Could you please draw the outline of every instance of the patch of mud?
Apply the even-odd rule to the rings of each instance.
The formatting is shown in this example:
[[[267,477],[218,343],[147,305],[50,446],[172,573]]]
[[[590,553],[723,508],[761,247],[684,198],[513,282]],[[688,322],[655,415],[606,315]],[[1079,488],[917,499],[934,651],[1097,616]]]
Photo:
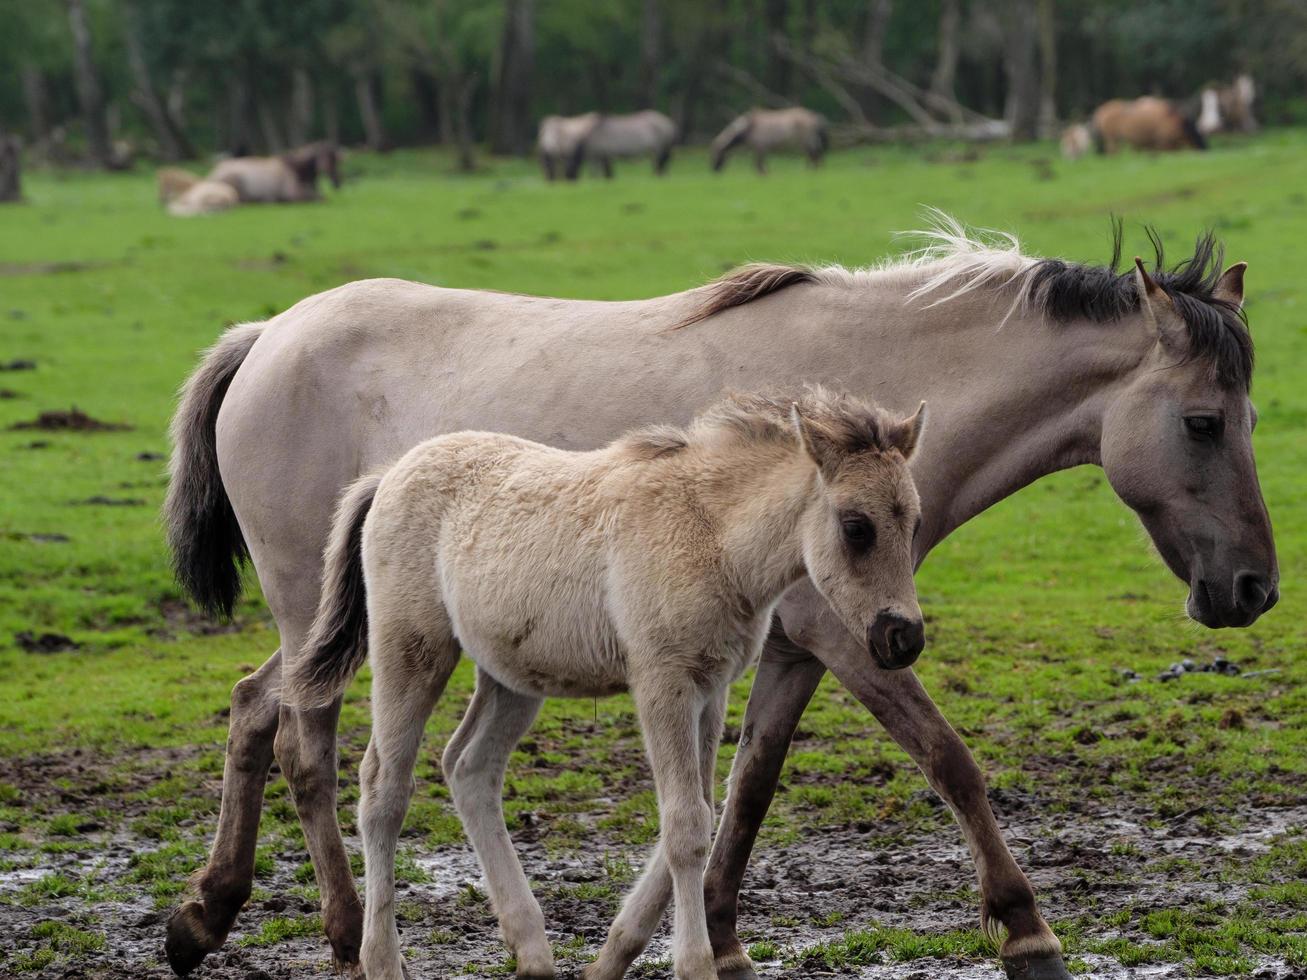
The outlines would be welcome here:
[[[223,621],[212,618],[199,611],[184,601],[165,597],[155,605],[165,624],[150,631],[152,636],[165,639],[184,633],[209,636],[241,632],[245,625],[240,619]]]
[[[8,262],[0,263],[0,277],[7,277],[53,275],[84,271],[107,266],[112,263],[105,262],[63,261],[19,263]]]
[[[137,498],[114,498],[103,495],[96,495],[72,503],[78,506],[119,506],[133,507],[144,506],[147,501]]]
[[[788,846],[759,848],[741,896],[740,930],[747,945],[765,940],[780,946],[785,959],[759,963],[764,980],[803,980],[831,976],[872,980],[1001,980],[997,959],[960,957],[870,962],[853,966],[787,965],[797,953],[872,924],[927,933],[973,928],[977,922],[974,869],[956,827],[942,820],[937,829],[917,833],[886,823],[869,833],[851,829],[814,831],[809,838]],[[1139,916],[1153,908],[1184,908],[1203,901],[1236,902],[1246,894],[1222,874],[1235,860],[1263,855],[1278,838],[1301,835],[1307,826],[1307,801],[1275,809],[1251,805],[1234,815],[1239,829],[1204,835],[1190,813],[1159,825],[1151,812],[1123,800],[1079,804],[1069,813],[1053,813],[1043,800],[1010,791],[996,794],[994,805],[1017,857],[1036,887],[1045,916],[1055,921],[1089,913],[1098,919],[1129,907]],[[31,927],[52,918],[82,924],[106,936],[106,948],[26,975],[46,980],[71,976],[119,980],[170,977],[161,955],[166,909],[155,907],[146,885],[129,880],[138,858],[171,845],[132,835],[121,822],[115,830],[81,835],[82,847],[63,853],[18,852],[20,866],[0,873],[0,934],[15,938],[15,952],[34,948]],[[400,840],[425,880],[397,884],[401,936],[414,980],[498,976],[506,956],[474,854],[466,844],[424,851],[414,839]],[[569,815],[588,829],[586,844],[578,853],[551,853],[548,820],[541,818],[513,836],[556,945],[581,943],[582,954],[560,960],[559,977],[569,977],[602,942],[619,898],[649,851],[617,843],[596,826],[608,808],[596,801],[590,812]],[[199,980],[262,980],[317,975],[327,969],[331,955],[318,934],[261,945],[261,930],[274,919],[302,920],[318,911],[302,891],[304,851],[273,843],[271,868],[256,879],[256,891],[224,947],[193,974]],[[88,755],[31,760],[19,770],[0,759],[0,780],[22,788],[24,805],[55,802],[65,793],[76,806],[105,798],[81,787],[94,779],[98,761]],[[1185,963],[1124,967],[1108,956],[1080,956],[1098,980],[1177,980],[1188,975]],[[78,883],[86,893],[20,906],[8,901],[43,874],[57,870]],[[665,921],[632,977],[668,980],[669,922]],[[133,768],[142,787],[172,774],[172,763],[185,757],[175,752],[150,755]],[[1303,976],[1283,961],[1251,956],[1257,980],[1286,980]],[[133,813],[147,814],[165,803],[145,801],[136,787],[114,792]],[[1153,942],[1145,933],[1104,926],[1094,938]],[[1193,863],[1184,875],[1156,871],[1153,862],[1180,855]],[[184,832],[199,852],[212,829],[210,816]],[[35,782],[43,798],[25,796]]]
[[[4,363],[0,363],[0,371],[18,371],[35,370],[37,366],[35,361],[27,359],[14,359]]]
[[[21,393],[11,389],[5,388],[0,388],[0,400],[13,400],[25,397]]]
[[[71,540],[67,535],[56,532],[24,532],[13,531],[4,533],[4,537],[10,540],[29,541],[36,543],[65,543]]]
[[[17,632],[14,636],[14,642],[25,652],[41,654],[50,654],[75,650],[80,648],[80,644],[65,635],[53,632],[43,632],[38,634],[29,630]]]
[[[87,432],[94,431],[128,431],[131,427],[125,424],[105,422],[94,418],[74,407],[70,410],[53,410],[41,412],[35,420],[16,423],[10,426],[10,430],[71,431]]]

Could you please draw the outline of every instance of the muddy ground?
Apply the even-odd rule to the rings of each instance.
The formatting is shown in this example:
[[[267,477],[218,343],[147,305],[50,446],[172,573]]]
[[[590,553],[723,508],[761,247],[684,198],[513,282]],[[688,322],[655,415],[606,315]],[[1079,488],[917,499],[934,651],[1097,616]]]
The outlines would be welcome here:
[[[760,847],[742,898],[741,931],[748,945],[767,940],[776,947],[759,972],[772,980],[833,976],[918,980],[996,980],[1002,973],[992,955],[927,955],[902,962],[903,951],[874,953],[857,964],[826,964],[801,952],[870,924],[934,935],[972,929],[977,921],[972,865],[953,824],[941,807],[938,822],[924,833],[888,826],[822,830],[789,845]],[[1157,941],[1121,918],[1136,919],[1148,910],[1243,902],[1249,890],[1228,873],[1307,831],[1307,797],[1287,808],[1251,805],[1238,814],[1213,815],[1201,808],[1166,821],[1124,799],[1056,805],[1025,793],[996,791],[992,800],[1018,859],[1038,889],[1044,914],[1057,924],[1078,919],[1096,941],[1123,937],[1142,947]],[[169,978],[162,956],[163,922],[172,899],[153,898],[131,873],[141,854],[160,849],[161,842],[125,830],[154,804],[136,799],[105,828],[89,817],[59,853],[6,852],[8,870],[0,872],[0,934],[10,948],[0,974],[39,978]],[[503,976],[505,958],[471,850],[461,845],[428,850],[409,840],[419,870],[400,883],[401,930],[413,977]],[[627,874],[644,852],[613,841],[594,825],[613,803],[597,799],[588,816],[579,817],[593,832],[579,853],[552,853],[546,820],[515,834],[556,944],[563,947],[559,975],[568,976],[601,942]],[[194,974],[201,980],[263,980],[323,974],[330,968],[326,944],[307,921],[317,910],[304,883],[303,852],[278,850],[226,946]],[[45,759],[6,765],[5,777],[44,807],[55,797],[75,806],[94,788],[95,765],[62,768]],[[1115,958],[1080,949],[1075,967],[1090,976],[1166,978],[1192,976],[1192,966],[1165,963],[1123,967]],[[30,958],[41,945],[38,924],[57,920],[105,937],[103,949],[66,949],[47,965]],[[649,978],[669,977],[666,925],[633,974]],[[1259,956],[1245,975],[1268,980],[1307,976],[1307,971],[1271,956]],[[56,871],[78,884],[78,894],[33,896],[31,884]],[[182,833],[199,842],[211,829],[211,819],[183,820]],[[1214,822],[1238,829],[1209,833]]]

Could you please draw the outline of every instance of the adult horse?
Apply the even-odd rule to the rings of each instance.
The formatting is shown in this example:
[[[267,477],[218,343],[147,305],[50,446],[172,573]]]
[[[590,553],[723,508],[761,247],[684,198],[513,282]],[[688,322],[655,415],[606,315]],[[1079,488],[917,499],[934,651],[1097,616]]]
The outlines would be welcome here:
[[[738,146],[744,145],[753,150],[756,168],[760,174],[766,172],[766,154],[784,146],[796,146],[803,150],[813,167],[820,163],[828,147],[827,123],[821,115],[805,108],[796,107],[776,110],[754,109],[739,116],[724,128],[713,141],[710,148],[712,168],[716,172],[723,168],[728,153]]]
[[[219,162],[206,179],[231,184],[243,203],[286,203],[316,200],[320,197],[317,184],[320,174],[325,174],[336,189],[341,183],[339,171],[340,151],[333,143],[323,141],[306,145],[277,156],[263,157],[236,157]]]
[[[916,542],[918,561],[959,525],[1042,475],[1083,463],[1099,463],[1119,496],[1138,513],[1166,564],[1190,586],[1187,612],[1208,627],[1248,626],[1278,598],[1278,567],[1252,452],[1251,341],[1241,318],[1244,263],[1219,270],[1220,250],[1209,235],[1179,268],[1127,271],[1025,256],[1015,244],[985,245],[946,225],[934,250],[873,271],[753,265],[701,289],[637,302],[568,301],[438,288],[395,280],[362,281],[312,296],[266,323],[237,326],[222,337],[187,384],[176,418],[167,520],[178,578],[206,610],[228,613],[240,591],[240,560],[251,556],[280,631],[281,649],[234,689],[222,804],[209,863],[193,880],[197,893],[168,920],[167,956],[183,974],[220,946],[250,892],[263,788],[274,753],[291,787],[319,884],[325,929],[338,962],[357,963],[363,915],[336,819],[338,705],[300,712],[280,704],[282,657],[294,659],[316,614],[323,548],[340,488],[433,435],[464,429],[501,431],[567,448],[592,448],[641,423],[684,419],[722,392],[804,381],[834,385],[902,412],[924,396],[933,408],[933,436],[912,460],[924,518]],[[1013,978],[1068,978],[1057,940],[1037,910],[1033,890],[1007,848],[974,759],[910,670],[864,672],[865,653],[809,584],[799,583],[784,599],[755,678],[705,888],[714,949],[723,978],[753,976],[735,933],[736,894],[797,722],[827,668],[843,681],[915,761],[957,817],[977,867],[984,924],[1008,928],[1000,951]],[[466,723],[467,766],[495,764],[496,706],[474,697]],[[652,926],[648,920],[615,922],[605,960],[634,958]]]
[[[547,179],[552,180],[561,171],[569,180],[576,179],[586,158],[596,161],[606,177],[613,177],[612,160],[651,155],[655,174],[662,175],[666,169],[676,137],[676,126],[669,117],[654,109],[623,115],[612,115],[592,112],[576,117],[547,116],[541,121],[538,138],[538,153]]]
[[[1093,112],[1090,128],[1100,153],[1114,153],[1123,144],[1137,149],[1155,151],[1173,151],[1189,148],[1205,150],[1208,144],[1194,122],[1178,105],[1169,100],[1151,96],[1130,100],[1109,100]]]
[[[1240,74],[1228,85],[1210,85],[1201,90],[1199,97],[1199,113],[1196,124],[1199,131],[1205,135],[1219,132],[1238,133],[1254,133],[1258,125],[1253,110],[1256,93],[1255,83],[1249,74]]]

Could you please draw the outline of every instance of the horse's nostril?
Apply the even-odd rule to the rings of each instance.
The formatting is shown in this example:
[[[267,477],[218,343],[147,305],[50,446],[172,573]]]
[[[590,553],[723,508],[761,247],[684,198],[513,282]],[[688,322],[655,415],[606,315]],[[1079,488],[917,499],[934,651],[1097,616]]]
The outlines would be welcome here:
[[[1241,571],[1235,575],[1235,597],[1240,610],[1250,614],[1262,611],[1271,599],[1273,587],[1269,581],[1258,573],[1247,571]]]

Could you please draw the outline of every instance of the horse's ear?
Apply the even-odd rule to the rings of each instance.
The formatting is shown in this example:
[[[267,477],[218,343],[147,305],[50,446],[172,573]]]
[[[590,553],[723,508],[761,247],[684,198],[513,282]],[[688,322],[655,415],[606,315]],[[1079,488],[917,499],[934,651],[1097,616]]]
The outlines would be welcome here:
[[[1222,273],[1213,290],[1213,298],[1233,304],[1236,308],[1242,308],[1244,296],[1244,277],[1247,267],[1247,263],[1242,261],[1233,264]]]
[[[890,446],[899,450],[905,460],[910,460],[918,447],[927,421],[927,409],[926,402],[922,401],[914,415],[899,421],[890,426],[887,433],[887,442]]]
[[[1149,329],[1157,338],[1165,343],[1169,343],[1170,339],[1164,327],[1159,321],[1158,314],[1164,309],[1174,310],[1173,305],[1165,292],[1147,271],[1140,256],[1134,258],[1136,287],[1138,291],[1140,311]]]
[[[816,425],[802,415],[796,402],[791,404],[791,420],[804,453],[814,461],[823,475],[830,477],[835,473],[840,461],[840,452],[828,435],[820,426]]]

